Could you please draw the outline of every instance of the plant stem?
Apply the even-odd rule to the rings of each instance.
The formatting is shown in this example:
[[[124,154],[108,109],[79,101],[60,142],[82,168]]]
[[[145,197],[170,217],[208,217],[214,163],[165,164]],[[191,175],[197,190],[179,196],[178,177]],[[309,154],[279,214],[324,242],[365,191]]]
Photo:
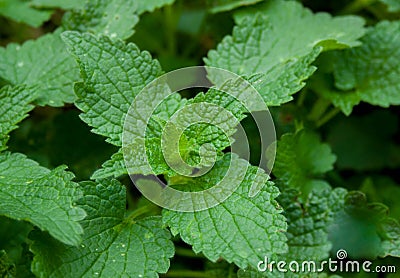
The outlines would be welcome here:
[[[330,101],[320,97],[317,100],[314,104],[308,116],[308,119],[315,122],[319,120],[328,108],[330,105]]]
[[[340,110],[339,108],[335,108],[333,109],[324,115],[321,119],[316,122],[316,126],[319,127],[320,127],[326,123],[334,117],[340,112]]]
[[[365,8],[377,2],[377,0],[356,0],[344,7],[344,9],[339,13],[342,14],[347,14],[356,13]]]
[[[134,220],[138,217],[146,213],[151,211],[151,207],[147,205],[145,206],[140,207],[133,211],[132,212],[128,217],[128,219],[133,220]]]
[[[181,278],[185,277],[202,278],[206,278],[209,276],[205,273],[200,271],[182,270],[170,270],[164,275],[162,276],[167,277],[177,277]]]
[[[197,254],[192,251],[192,250],[184,248],[178,247],[176,247],[175,250],[175,254],[179,256],[193,258],[203,258],[205,257],[201,254]]]
[[[169,54],[174,55],[176,52],[176,45],[175,30],[176,24],[175,20],[175,16],[171,5],[167,5],[164,9],[165,13],[165,22],[166,32],[167,38],[166,36],[167,42],[167,46]]]

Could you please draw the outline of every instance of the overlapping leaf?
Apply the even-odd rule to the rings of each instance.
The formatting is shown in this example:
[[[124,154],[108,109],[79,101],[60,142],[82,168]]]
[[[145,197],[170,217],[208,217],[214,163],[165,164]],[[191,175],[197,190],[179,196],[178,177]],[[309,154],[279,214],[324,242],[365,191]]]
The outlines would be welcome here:
[[[34,95],[32,91],[20,86],[15,87],[6,86],[0,89],[0,151],[6,149],[6,144],[9,138],[9,132],[17,128],[16,124],[23,120],[27,115],[28,112],[33,109],[33,105],[29,104],[35,99]]]
[[[67,52],[65,46],[58,33],[54,33],[45,35],[36,40],[30,40],[21,45],[12,43],[8,44],[6,48],[0,48],[0,76],[11,84],[16,85],[24,84],[34,88],[38,98],[36,101],[39,105],[62,106],[65,102],[70,103],[76,99],[73,90],[73,83],[79,80],[79,70],[74,60]]]
[[[126,196],[125,188],[117,181],[103,180],[102,183],[96,184],[89,182],[84,182],[80,184],[84,191],[84,197],[77,203],[88,212],[88,216],[81,222],[85,231],[82,243],[79,247],[66,246],[42,234],[38,233],[32,236],[34,242],[31,249],[35,256],[32,267],[33,272],[38,276],[53,277],[122,277],[126,276],[133,277],[158,277],[157,273],[165,273],[169,267],[169,259],[174,255],[174,248],[168,231],[162,228],[161,217],[149,217],[140,220],[125,218]]]
[[[133,27],[138,23],[138,17],[135,13],[137,9],[136,4],[143,1],[123,0],[113,0],[109,1],[105,0],[94,0],[92,1],[88,1],[81,10],[74,10],[67,13],[63,19],[63,26],[68,30],[74,30],[82,32],[88,32],[96,34],[103,34],[108,36],[111,38],[120,38],[125,39],[130,37],[133,33]]]
[[[286,134],[281,137],[277,144],[277,153],[275,162],[273,172],[279,179],[285,182],[288,186],[296,188],[301,188],[305,193],[316,187],[326,187],[327,184],[322,180],[318,179],[321,175],[328,171],[333,169],[333,164],[337,158],[331,151],[329,145],[322,143],[317,135],[308,131],[303,130],[295,134]]]
[[[29,221],[43,230],[47,231],[55,238],[67,244],[77,244],[81,241],[82,228],[78,221],[85,217],[85,213],[82,209],[75,206],[74,202],[79,198],[81,193],[76,184],[71,181],[73,174],[65,171],[65,167],[60,167],[51,171],[39,165],[21,154],[13,154],[6,152],[0,155],[0,214],[15,219]]]
[[[264,74],[265,82],[271,83],[270,87],[261,92],[268,105],[278,105],[291,100],[290,96],[302,88],[306,79],[314,72],[315,68],[310,65],[319,53],[312,53],[317,46],[322,46],[326,50],[355,46],[359,44],[357,39],[362,36],[364,32],[362,19],[353,16],[333,18],[325,13],[314,14],[310,11],[302,7],[299,3],[292,1],[276,1],[267,1],[265,6],[256,8],[264,13],[254,15],[253,11],[240,13],[236,17],[238,24],[234,29],[232,36],[225,37],[215,50],[210,51],[205,61],[207,65],[226,69],[248,78],[255,74]],[[221,76],[211,74],[210,78],[217,84],[221,84]],[[348,32],[342,32],[345,27]],[[282,87],[282,91],[275,89]]]
[[[359,47],[347,50],[338,53],[334,70],[336,86],[342,90],[350,90],[355,92],[361,100],[371,104],[386,107],[400,104],[400,85],[398,81],[400,76],[400,67],[397,61],[400,57],[400,37],[397,35],[400,31],[400,21],[388,22],[383,21],[379,23],[374,27],[370,27],[367,33],[361,40],[363,44]]]
[[[197,253],[201,252],[209,259],[214,262],[221,257],[243,268],[256,265],[259,259],[266,254],[273,255],[287,251],[284,233],[286,229],[286,223],[278,204],[275,199],[279,193],[278,189],[268,181],[268,176],[256,167],[250,166],[247,171],[239,187],[228,199],[216,206],[203,211],[189,212],[163,211],[163,220],[170,228],[173,234],[179,234],[184,241],[193,246],[193,250]],[[191,179],[186,186],[180,186],[184,190],[190,188],[202,189],[214,186],[224,175],[229,165],[229,155],[226,155],[223,159],[217,162],[211,171],[202,177]],[[262,190],[254,197],[249,197],[251,189],[255,185]],[[242,168],[237,168],[237,175],[241,175]],[[241,180],[242,176],[236,177]],[[242,163],[238,165],[243,167]]]

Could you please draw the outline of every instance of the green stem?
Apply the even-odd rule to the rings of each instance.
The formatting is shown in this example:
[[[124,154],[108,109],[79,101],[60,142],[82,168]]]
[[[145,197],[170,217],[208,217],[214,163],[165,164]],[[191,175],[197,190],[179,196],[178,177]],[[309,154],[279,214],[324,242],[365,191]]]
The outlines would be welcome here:
[[[303,105],[307,91],[308,90],[303,89],[305,90],[302,90],[299,94],[299,96],[297,102],[297,106],[301,107]]]
[[[321,119],[316,122],[316,126],[319,127],[320,127],[326,123],[334,117],[340,112],[340,110],[339,108],[335,108],[333,109],[324,115]]]
[[[314,104],[308,116],[308,119],[312,121],[318,121],[326,111],[330,105],[330,101],[323,98],[318,98],[316,102]]]
[[[175,254],[179,256],[193,258],[203,258],[205,257],[201,254],[197,254],[192,251],[192,250],[184,248],[178,247],[176,247],[175,250]]]
[[[352,14],[356,13],[365,8],[377,2],[377,0],[356,0],[344,7],[344,9],[339,13],[342,14]]]
[[[147,206],[149,205],[140,207],[133,211],[132,212],[128,217],[128,219],[133,220],[134,220],[140,216],[146,213],[151,211],[151,206]]]
[[[167,277],[177,277],[182,278],[186,277],[201,278],[206,278],[209,276],[205,273],[200,271],[182,270],[170,270],[164,275],[162,276]]]
[[[171,4],[164,7],[165,15],[165,22],[166,32],[167,38],[166,36],[167,42],[167,46],[169,54],[173,55],[176,54],[176,46],[175,29],[176,25],[174,12]]]

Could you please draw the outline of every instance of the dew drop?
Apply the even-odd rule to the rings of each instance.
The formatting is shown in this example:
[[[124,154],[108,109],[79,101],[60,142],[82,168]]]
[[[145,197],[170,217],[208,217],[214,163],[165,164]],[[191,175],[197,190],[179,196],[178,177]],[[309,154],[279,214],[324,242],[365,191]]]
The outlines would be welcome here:
[[[85,248],[85,245],[83,244],[80,245],[82,246],[80,247]]]
[[[17,65],[19,67],[23,67],[24,63],[22,62],[18,62]]]
[[[121,253],[121,256],[125,256],[126,254],[125,253]]]
[[[97,272],[95,272],[94,275],[99,275],[99,273]]]
[[[115,260],[114,258],[112,261],[113,263],[117,261]]]
[[[112,38],[116,38],[117,36],[117,34],[115,33],[111,33],[110,36]]]
[[[126,245],[124,244],[120,244],[122,245],[120,246],[124,248]]]

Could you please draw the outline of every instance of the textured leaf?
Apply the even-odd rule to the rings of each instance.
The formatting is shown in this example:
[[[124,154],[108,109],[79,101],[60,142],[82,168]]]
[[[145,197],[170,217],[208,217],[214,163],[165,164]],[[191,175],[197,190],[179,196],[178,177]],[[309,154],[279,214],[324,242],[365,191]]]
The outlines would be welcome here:
[[[140,14],[144,13],[145,12],[152,12],[156,9],[161,7],[165,5],[170,5],[174,3],[176,1],[174,0],[148,0],[144,1],[137,1],[137,13]]]
[[[0,151],[6,149],[6,144],[9,138],[9,132],[10,132],[18,127],[16,124],[23,120],[27,115],[28,112],[33,109],[33,105],[28,104],[34,99],[32,92],[23,87],[14,87],[6,86],[0,89]]]
[[[169,259],[174,255],[174,248],[168,231],[162,228],[161,217],[149,217],[140,220],[125,218],[126,196],[125,187],[115,180],[103,180],[102,183],[84,182],[80,184],[85,192],[84,196],[79,202],[80,206],[88,212],[88,216],[81,222],[85,231],[82,243],[79,247],[66,246],[42,234],[32,235],[34,242],[31,249],[35,256],[32,267],[34,273],[40,277],[141,277],[158,277],[157,273],[165,273],[169,267]]]
[[[136,3],[142,1],[124,0],[113,0],[109,1],[105,0],[93,0],[86,3],[84,8],[80,10],[74,10],[67,13],[63,19],[63,27],[69,30],[74,30],[82,32],[87,32],[106,35],[113,39],[118,38],[125,39],[130,37],[133,33],[133,27],[138,23],[138,17],[135,13],[136,9]]]
[[[397,61],[400,57],[400,39],[397,35],[400,30],[400,20],[393,22],[380,22],[374,27],[369,28],[367,34],[360,40],[363,42],[362,46],[352,49],[346,50],[338,53],[334,70],[336,86],[342,90],[353,90],[360,96],[361,100],[371,104],[386,107],[390,105],[400,105],[400,85],[398,81],[400,76],[400,67]]]
[[[91,177],[93,179],[98,180],[96,179],[101,179],[109,177],[118,177],[128,173],[126,168],[125,165],[123,155],[121,151],[117,152],[118,153],[113,154],[110,160],[108,160],[102,164],[102,168],[99,169],[95,171]]]
[[[382,223],[383,231],[383,235],[382,250],[380,256],[384,257],[389,256],[391,256],[400,257],[400,226],[399,222],[393,219],[387,219]]]
[[[337,157],[332,153],[328,144],[322,143],[317,135],[308,131],[303,130],[295,134],[286,134],[281,137],[277,144],[277,153],[273,171],[274,175],[286,183],[289,187],[299,188],[308,193],[313,187],[326,187],[323,181],[318,180],[318,177],[328,171],[333,169],[333,164]]]
[[[48,8],[50,7],[53,8],[70,9],[75,8],[73,9],[83,8],[85,1],[79,0],[32,0],[32,4],[33,6],[43,8],[43,7]]]
[[[18,220],[27,220],[42,229],[47,231],[55,238],[67,244],[77,244],[81,241],[82,228],[78,222],[84,218],[85,212],[81,209],[74,206],[76,199],[80,197],[80,192],[72,181],[73,175],[65,171],[65,167],[60,167],[51,171],[28,159],[23,154],[12,154],[7,152],[0,154],[0,214]]]
[[[275,199],[279,193],[276,187],[268,181],[268,176],[257,168],[250,166],[247,171],[242,182],[235,192],[221,204],[203,211],[189,212],[163,211],[163,221],[168,224],[173,234],[179,234],[185,242],[193,246],[193,250],[197,253],[201,252],[209,259],[215,262],[221,257],[243,268],[254,265],[258,262],[259,258],[267,254],[271,255],[282,253],[287,250],[284,233],[286,226],[285,220]],[[229,156],[225,156],[222,160],[218,161],[210,172],[203,176],[191,179],[181,187],[187,190],[187,186],[201,188],[212,186],[220,180],[229,166]],[[249,193],[252,182],[256,182],[258,188],[262,187],[261,191],[254,197],[249,197]],[[238,175],[242,175],[239,168]]]
[[[264,0],[207,0],[207,5],[209,6],[209,10],[213,13],[215,13],[227,11],[243,6],[252,5],[262,1]]]
[[[321,45],[325,49],[340,48],[358,45],[357,39],[363,35],[363,20],[357,17],[339,17],[333,18],[325,13],[312,14],[308,9],[304,9],[299,3],[291,1],[268,1],[262,15],[246,14],[238,18],[238,25],[234,28],[232,36],[225,37],[222,43],[218,45],[217,50],[210,51],[206,61],[207,65],[224,68],[240,75],[248,76],[255,73],[264,73],[276,65],[289,60],[302,57],[310,53],[316,45]],[[344,28],[348,29],[352,25],[352,32],[343,32]],[[282,36],[287,33],[293,34],[290,36]]]
[[[97,38],[89,34],[81,34],[77,32],[63,32],[63,38],[73,55],[77,58],[83,75],[84,83],[77,83],[75,86],[75,91],[78,96],[77,106],[84,112],[81,117],[89,126],[93,127],[93,132],[108,137],[107,141],[117,146],[121,146],[122,142],[121,138],[124,118],[133,100],[143,87],[162,73],[159,63],[151,58],[148,52],[141,52],[134,44],[130,43],[126,45],[121,41],[117,41],[113,42],[106,37]]]
[[[329,253],[332,246],[328,238],[328,228],[332,223],[337,213],[344,208],[344,201],[347,190],[340,188],[333,189],[327,188],[322,190],[314,190],[303,200],[299,199],[300,193],[295,190],[290,189],[283,191],[281,196],[277,199],[284,209],[284,214],[287,218],[289,224],[287,234],[289,250],[284,256],[286,261],[297,260],[295,261],[312,260],[318,262],[329,257]]]
[[[0,3],[0,15],[2,15],[18,22],[22,22],[34,27],[38,27],[44,23],[45,21],[49,20],[52,13],[52,11],[44,10],[38,10],[32,7],[32,1],[18,0],[2,0]]]
[[[26,42],[22,45],[18,45],[13,43],[8,44],[6,48],[0,48],[0,76],[10,83],[15,85],[24,84],[34,87],[38,95],[37,103],[40,105],[61,106],[66,102],[70,103],[75,100],[75,96],[73,92],[73,83],[79,80],[79,71],[75,61],[67,52],[63,43],[58,33],[44,35],[36,40],[31,40]]]
[[[307,197],[299,198],[300,192],[296,190],[290,189],[283,190],[282,194],[277,199],[282,206],[288,222],[288,229],[286,234],[288,239],[288,249],[287,253],[272,257],[268,255],[268,263],[273,262],[284,261],[288,263],[292,261],[298,261],[300,266],[303,261],[313,261],[317,263],[328,258],[332,246],[328,237],[329,227],[333,222],[336,215],[339,211],[343,210],[345,196],[347,192],[344,188],[328,189],[310,192]],[[286,264],[287,273],[277,271],[276,264],[270,269],[266,269],[265,272],[256,270],[257,265],[253,265],[253,269],[243,270],[238,272],[238,277],[325,277],[326,274],[319,274],[306,271],[307,273],[303,272],[295,273],[291,272]],[[261,264],[259,268],[264,269],[266,264]]]
[[[313,74],[317,67],[311,66],[311,64],[321,51],[321,47],[317,47],[307,55],[298,59],[291,60],[287,62],[276,65],[265,73],[255,74],[248,79],[250,83],[254,86],[261,95],[268,106],[277,106],[290,101],[293,99],[292,95],[301,90],[305,85],[304,81]]]

